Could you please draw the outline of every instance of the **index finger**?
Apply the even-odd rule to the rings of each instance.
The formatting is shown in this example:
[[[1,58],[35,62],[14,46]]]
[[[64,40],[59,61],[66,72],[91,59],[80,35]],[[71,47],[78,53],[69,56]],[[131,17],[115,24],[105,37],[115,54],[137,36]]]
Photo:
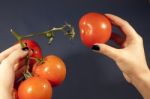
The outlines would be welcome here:
[[[0,53],[0,62],[8,56],[10,55],[8,54],[10,54],[14,51],[21,48],[20,44],[17,44],[13,46]]]
[[[18,49],[18,50],[13,51],[9,56],[2,61],[2,63],[5,63],[5,65],[14,66],[15,69],[15,64],[22,58],[26,56],[28,53],[28,51],[23,51],[22,49]]]
[[[137,36],[137,34],[133,27],[126,21],[123,19],[117,16],[110,14],[105,14],[106,16],[107,17],[111,20],[112,24],[117,25],[115,26],[121,27],[119,28],[123,31],[127,38],[131,37],[129,38],[135,38],[133,37]]]

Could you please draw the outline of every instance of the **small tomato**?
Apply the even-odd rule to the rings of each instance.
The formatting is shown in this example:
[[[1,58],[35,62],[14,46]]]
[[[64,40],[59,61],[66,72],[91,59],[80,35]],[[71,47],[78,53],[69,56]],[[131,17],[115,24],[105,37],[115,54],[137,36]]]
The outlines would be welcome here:
[[[53,55],[48,55],[50,56],[47,56],[44,58],[44,62],[43,63],[35,64],[35,66],[34,66],[32,71],[34,75],[38,75],[38,76],[46,79],[53,85],[51,86],[56,86],[61,84],[64,80],[66,76],[66,67],[62,59],[57,56]]]

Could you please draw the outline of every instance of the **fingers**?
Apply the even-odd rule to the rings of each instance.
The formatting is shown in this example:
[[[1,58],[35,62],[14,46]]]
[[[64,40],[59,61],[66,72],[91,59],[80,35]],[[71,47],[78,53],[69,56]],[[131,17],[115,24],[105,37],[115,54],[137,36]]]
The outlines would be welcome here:
[[[114,33],[113,32],[110,38],[110,40],[111,40],[121,47],[121,48],[124,47],[123,44],[125,41],[125,37],[122,36],[118,34]]]
[[[112,24],[113,24],[119,27],[121,27],[119,28],[123,31],[127,38],[135,38],[137,35],[136,31],[135,31],[131,25],[126,21],[117,16],[110,14],[104,14],[111,20]]]
[[[10,54],[14,51],[18,49],[22,49],[21,48],[20,44],[17,44],[13,46],[0,53],[0,62],[3,60]]]
[[[119,50],[108,45],[104,44],[95,44],[92,48],[92,49],[97,50],[97,52],[101,53],[114,60],[116,60],[119,56],[120,58],[119,51]],[[94,49],[94,47],[95,47],[95,48]],[[98,50],[98,49],[99,49],[100,50]]]
[[[25,57],[28,53],[28,51],[23,51],[22,49],[18,49],[18,50],[13,51],[9,56],[2,61],[2,63],[5,63],[5,65],[14,66],[14,68],[16,63],[17,65],[17,63],[21,58]]]
[[[25,59],[19,59],[19,63],[18,61],[14,66],[15,71],[21,68],[23,68],[21,67],[25,65],[25,63],[26,60]]]
[[[26,66],[21,67],[23,68],[18,69],[15,73],[15,79],[17,80],[22,76],[24,71],[25,71],[26,67]]]

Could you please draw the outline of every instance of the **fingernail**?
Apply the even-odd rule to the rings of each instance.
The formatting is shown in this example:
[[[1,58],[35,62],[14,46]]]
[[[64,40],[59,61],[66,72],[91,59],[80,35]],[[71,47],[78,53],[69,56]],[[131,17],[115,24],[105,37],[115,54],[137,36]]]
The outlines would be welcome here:
[[[23,51],[28,51],[30,49],[27,47],[22,48]]]
[[[92,48],[92,50],[99,51],[100,49],[101,48],[97,45],[93,45]]]

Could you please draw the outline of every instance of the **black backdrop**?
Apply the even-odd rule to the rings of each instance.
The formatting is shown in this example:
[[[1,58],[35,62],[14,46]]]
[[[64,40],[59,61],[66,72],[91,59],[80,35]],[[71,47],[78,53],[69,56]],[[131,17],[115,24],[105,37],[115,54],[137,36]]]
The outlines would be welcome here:
[[[150,56],[149,51],[150,47],[148,43],[150,42],[150,18],[150,6],[148,0],[23,0],[25,1],[19,0],[14,0],[4,1],[0,0],[0,51],[2,51],[10,46],[16,42],[15,38],[9,33],[10,28],[15,28],[16,31],[22,34],[27,34],[33,32],[38,32],[43,31],[54,26],[58,26],[62,25],[66,21],[71,23],[75,26],[75,30],[77,34],[75,40],[71,41],[61,33],[57,35],[52,45],[50,46],[47,45],[47,40],[40,37],[33,38],[40,44],[43,50],[44,55],[50,54],[54,54],[59,56],[65,61],[67,68],[67,77],[65,81],[61,86],[54,88],[53,99],[142,99],[142,98],[135,88],[126,82],[123,77],[121,73],[115,63],[110,59],[102,55],[93,52],[89,49],[84,46],[83,45],[80,40],[79,35],[78,23],[79,19],[84,13],[92,11],[104,13],[112,13],[121,17],[125,19],[131,23],[131,24],[138,32],[144,39],[145,48],[147,60],[150,60]],[[114,29],[115,32],[119,30]]]

